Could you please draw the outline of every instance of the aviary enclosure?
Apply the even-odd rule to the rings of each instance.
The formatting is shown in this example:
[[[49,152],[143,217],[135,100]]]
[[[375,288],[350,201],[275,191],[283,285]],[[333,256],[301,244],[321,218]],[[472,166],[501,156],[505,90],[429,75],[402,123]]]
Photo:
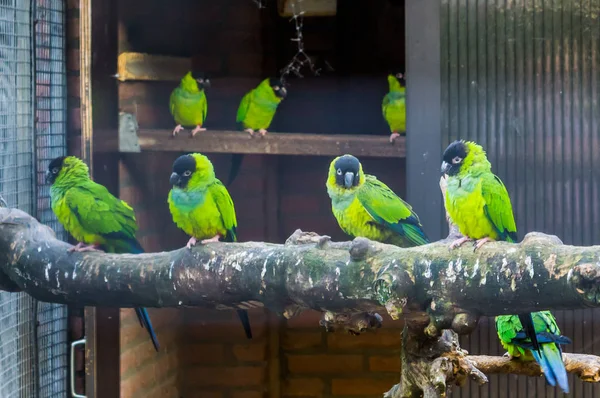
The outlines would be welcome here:
[[[69,2],[69,60],[70,152],[87,160],[96,179],[134,207],[140,229],[137,236],[148,253],[181,248],[189,238],[173,224],[166,201],[172,162],[182,153],[196,151],[209,155],[219,178],[226,181],[234,154],[245,154],[240,173],[229,189],[237,210],[239,241],[284,243],[296,229],[330,236],[333,242],[347,241],[332,215],[324,184],[330,160],[348,152],[360,157],[366,172],[377,177],[414,206],[433,240],[447,236],[439,184],[440,156],[447,143],[458,137],[475,139],[486,147],[495,172],[505,181],[514,204],[521,240],[529,230],[558,234],[567,244],[597,244],[599,161],[590,149],[599,145],[599,2],[585,2],[369,1],[247,1],[81,1]],[[443,242],[423,249],[398,249],[357,241],[340,245],[314,236],[292,236],[286,246],[263,246],[245,243],[133,257],[91,254],[82,261],[64,259],[61,245],[53,240],[44,261],[59,264],[57,278],[65,294],[57,298],[52,286],[30,284],[45,279],[33,242],[49,236],[28,218],[12,218],[6,222],[0,225],[0,245],[7,254],[17,235],[25,257],[7,259],[3,275],[41,300],[94,305],[85,310],[86,357],[75,361],[81,375],[75,388],[89,397],[200,397],[204,398],[329,397],[411,396],[442,396],[448,383],[484,380],[474,367],[490,372],[490,383],[480,388],[473,381],[451,393],[462,396],[556,396],[542,377],[505,376],[507,365],[517,374],[539,375],[539,368],[476,355],[502,355],[491,320],[481,317],[478,329],[460,339],[470,355],[453,349],[456,339],[448,332],[430,342],[421,340],[430,318],[434,327],[470,333],[479,315],[492,316],[517,303],[521,309],[556,308],[562,332],[574,340],[565,351],[596,355],[597,311],[570,309],[597,306],[597,248],[564,247],[545,235],[531,235],[520,246],[494,245],[477,255],[466,248],[452,255]],[[169,95],[186,71],[200,69],[209,76],[207,130],[189,139],[189,128],[174,139],[169,136],[175,124],[169,112]],[[263,79],[284,71],[288,90],[265,137],[250,137],[235,125],[236,110],[242,96]],[[389,71],[407,72],[407,136],[392,142],[380,109]],[[573,396],[593,397],[599,386],[578,380],[598,381],[600,365],[596,356],[566,356]],[[114,309],[115,305],[173,308],[149,309],[162,348],[157,354],[130,309]],[[475,274],[480,264],[499,279],[494,292],[467,283],[459,274]],[[223,309],[239,305],[249,308],[253,339],[247,340],[235,312]],[[427,257],[435,274],[415,273]],[[405,308],[406,318],[394,321],[386,314]],[[117,276],[113,261],[131,271]],[[531,293],[530,285],[538,285],[540,299]],[[179,288],[166,294],[165,282]],[[401,338],[405,320],[412,326]],[[394,388],[402,373],[404,387]],[[28,275],[17,272],[25,266],[32,270]],[[73,326],[82,320],[72,315]]]

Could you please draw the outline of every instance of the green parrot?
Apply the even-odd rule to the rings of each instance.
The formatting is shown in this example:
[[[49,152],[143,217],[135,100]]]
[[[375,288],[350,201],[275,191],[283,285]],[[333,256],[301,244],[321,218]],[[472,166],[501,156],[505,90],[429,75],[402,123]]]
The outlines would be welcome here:
[[[391,133],[389,140],[393,143],[395,139],[401,135],[406,133],[406,87],[405,76],[402,72],[388,75],[389,92],[384,97],[382,103],[382,108],[383,116],[390,127]]]
[[[129,253],[136,254],[145,252],[135,237],[137,227],[134,210],[125,202],[115,197],[103,186],[90,179],[88,166],[81,160],[73,156],[55,158],[50,162],[46,175],[46,181],[52,185],[50,189],[51,207],[58,220],[63,226],[79,243],[68,251],[86,252],[102,250],[109,253]],[[159,344],[146,308],[135,308],[140,324],[147,329],[155,349],[159,351]]]
[[[198,132],[207,130],[203,127],[207,114],[207,99],[205,93],[205,89],[210,87],[210,80],[204,76],[203,72],[189,71],[181,80],[180,85],[173,90],[170,97],[170,111],[177,125],[172,132],[173,136],[177,135],[186,126],[196,126],[191,132],[191,137],[195,136]]]
[[[441,173],[447,175],[447,184],[445,206],[450,217],[457,226],[463,236],[451,243],[450,248],[456,248],[468,241],[477,240],[474,251],[478,249],[487,242],[495,240],[513,242],[517,241],[517,231],[509,195],[501,179],[492,173],[491,166],[482,147],[474,142],[458,140],[451,143],[444,152]],[[517,315],[526,337],[530,341],[535,355],[542,356],[541,347],[537,339],[538,329],[535,324],[532,314],[522,313]],[[552,314],[548,311],[547,316],[555,323]]]
[[[200,244],[217,242],[221,239],[227,242],[234,242],[238,239],[236,234],[237,224],[236,215],[233,201],[225,186],[216,178],[213,165],[207,157],[198,153],[193,153],[178,157],[173,164],[173,171],[170,177],[171,189],[168,196],[169,207],[174,223],[191,237],[185,247],[190,248],[197,243],[197,239],[201,239]],[[252,338],[248,314],[246,310],[238,309],[238,314],[242,322],[247,338]]]
[[[330,164],[326,187],[332,202],[332,211],[342,230],[349,235],[354,237],[361,236],[369,239],[402,247],[409,247],[423,245],[430,242],[422,228],[417,214],[413,212],[411,206],[400,198],[386,185],[375,177],[363,173],[362,166],[356,157],[347,154],[336,158]]]
[[[569,388],[566,370],[562,358],[562,352],[559,344],[570,344],[571,340],[564,336],[560,335],[560,331],[552,314],[548,311],[532,312],[533,322],[537,339],[540,345],[540,351],[534,351],[532,341],[526,335],[518,316],[512,315],[496,316],[496,329],[502,345],[508,352],[510,358],[519,358],[525,361],[535,360],[540,366],[549,384],[553,386],[557,384],[565,393],[569,393]]]
[[[270,125],[274,117],[279,104],[287,96],[287,91],[282,81],[276,78],[266,78],[258,86],[245,94],[241,101],[237,111],[236,122],[239,124],[253,137],[256,131],[263,137],[267,134],[267,129]],[[236,178],[242,163],[243,155],[239,154],[234,154],[232,158],[232,163],[227,184],[228,187]]]

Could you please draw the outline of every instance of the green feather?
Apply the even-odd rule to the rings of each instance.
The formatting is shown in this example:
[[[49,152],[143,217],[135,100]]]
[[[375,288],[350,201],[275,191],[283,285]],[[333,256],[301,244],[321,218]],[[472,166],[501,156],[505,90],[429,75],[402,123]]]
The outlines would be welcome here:
[[[170,98],[170,111],[176,123],[185,127],[202,126],[206,120],[207,112],[207,99],[204,91],[199,88],[196,81],[192,76],[190,71],[182,79],[179,86],[172,91]]]
[[[240,103],[237,113],[236,121],[242,124],[244,128],[250,128],[254,130],[268,129],[276,112],[278,106],[282,99],[276,95],[269,83],[269,79],[265,79],[255,88],[245,94]]]
[[[402,87],[395,76],[388,75],[389,91],[384,97],[382,103],[382,112],[384,118],[388,124],[391,132],[405,133],[406,129],[406,100],[405,87]]]

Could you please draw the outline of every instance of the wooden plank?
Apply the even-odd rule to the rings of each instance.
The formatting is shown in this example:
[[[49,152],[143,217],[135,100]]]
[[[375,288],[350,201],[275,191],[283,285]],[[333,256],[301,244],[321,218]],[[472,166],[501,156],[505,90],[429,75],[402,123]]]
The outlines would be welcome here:
[[[118,57],[117,79],[120,81],[179,81],[192,67],[192,58],[155,55],[132,52],[122,52]]]
[[[138,134],[141,151],[199,152],[206,153],[227,153],[287,155],[339,156],[347,153],[360,157],[395,157],[402,158],[406,156],[405,137],[399,137],[394,144],[390,144],[387,136],[357,135],[327,135],[296,133],[268,133],[264,138],[256,137],[252,138],[246,133],[238,131],[229,131],[207,130],[196,135],[192,140],[186,131],[175,138],[171,137],[170,130],[139,129]],[[109,138],[100,142],[96,141],[96,152],[118,152],[118,139]]]

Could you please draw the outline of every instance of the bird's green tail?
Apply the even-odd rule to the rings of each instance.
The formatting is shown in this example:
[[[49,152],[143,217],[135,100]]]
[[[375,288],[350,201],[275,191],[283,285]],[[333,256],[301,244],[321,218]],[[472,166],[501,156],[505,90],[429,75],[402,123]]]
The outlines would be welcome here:
[[[562,358],[562,353],[559,347],[556,343],[547,343],[541,344],[541,348],[539,352],[534,350],[531,351],[535,360],[540,366],[549,384],[553,386],[559,385],[559,386],[565,393],[569,393],[569,388],[566,370]]]
[[[232,154],[231,166],[228,179],[226,186],[229,187],[235,179],[239,173],[244,156],[243,154]]]

